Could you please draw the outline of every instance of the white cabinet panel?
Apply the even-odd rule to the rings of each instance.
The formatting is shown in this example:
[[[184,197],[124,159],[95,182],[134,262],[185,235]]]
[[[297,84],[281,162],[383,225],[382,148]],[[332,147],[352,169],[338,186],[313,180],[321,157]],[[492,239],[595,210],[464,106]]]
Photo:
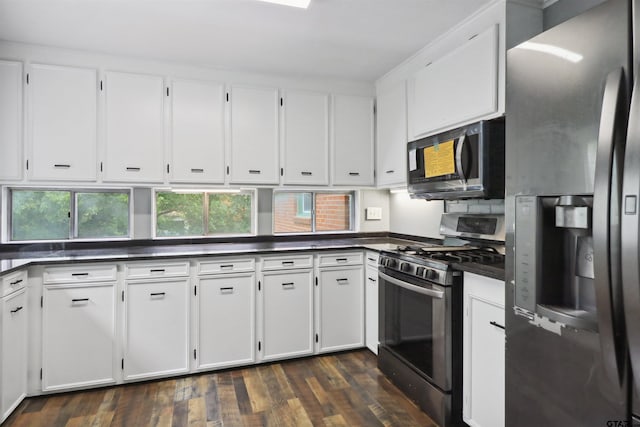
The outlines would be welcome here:
[[[374,185],[374,128],[373,99],[369,97],[338,95],[333,95],[333,185]]]
[[[414,74],[410,81],[409,96],[410,133],[411,140],[466,122],[482,118],[498,111],[498,25],[493,25],[448,54],[434,61]]]
[[[284,93],[283,120],[284,170],[283,183],[290,184],[328,185],[329,181],[328,164],[329,139],[328,134],[328,95],[319,93],[290,91]]]
[[[164,94],[162,77],[114,72],[106,72],[106,126],[104,176],[104,181],[137,182],[162,182],[164,177],[164,111],[163,100]]]
[[[0,423],[4,421],[24,398],[27,391],[27,335],[28,315],[27,307],[26,290],[21,290],[2,298],[1,351],[0,391],[1,400]]]
[[[365,344],[372,352],[376,354],[378,353],[379,333],[379,308],[378,304],[379,300],[378,291],[379,291],[378,282],[378,269],[367,264],[365,274]]]
[[[17,180],[22,178],[22,137],[23,133],[22,122],[23,111],[22,94],[22,64],[18,62],[0,61],[0,103],[0,180]]]
[[[95,181],[97,176],[96,158],[97,142],[97,73],[95,69],[89,69],[33,64],[30,70],[29,93],[29,132],[31,143],[31,158],[30,169],[32,179],[49,180],[70,180]]]
[[[198,369],[217,368],[251,363],[255,362],[255,316],[255,274],[222,274],[200,279],[197,293],[198,309],[198,340],[197,363]]]
[[[335,351],[361,347],[364,345],[364,307],[363,268],[361,267],[325,268],[319,270],[319,299],[318,303],[319,323],[319,352]]]
[[[231,126],[231,148],[230,181],[234,183],[253,184],[251,183],[277,184],[279,180],[278,125],[278,90],[270,88],[262,88],[233,86],[230,96],[231,110],[230,114]]]
[[[172,84],[171,100],[172,104],[171,153],[171,182],[224,183],[224,85],[208,82],[181,80],[174,80]]]
[[[276,271],[263,273],[262,294],[262,360],[269,360],[313,354],[313,309],[312,270],[293,270],[283,272]]]
[[[475,427],[501,427],[505,425],[505,355],[504,282],[468,273],[464,273],[464,288],[463,365],[463,418],[466,423]]]
[[[124,379],[128,380],[185,373],[189,371],[188,358],[188,339],[189,335],[188,324],[188,279],[177,279],[170,281],[130,281],[126,283],[125,302],[125,340]]]
[[[42,387],[44,391],[60,390],[70,388],[115,383],[114,359],[116,350],[115,329],[115,283],[101,283],[89,285],[56,285],[44,286],[43,295],[43,372]]]
[[[377,134],[377,186],[406,185],[407,133],[407,114],[406,81],[402,82],[387,90],[377,94],[376,112]]]

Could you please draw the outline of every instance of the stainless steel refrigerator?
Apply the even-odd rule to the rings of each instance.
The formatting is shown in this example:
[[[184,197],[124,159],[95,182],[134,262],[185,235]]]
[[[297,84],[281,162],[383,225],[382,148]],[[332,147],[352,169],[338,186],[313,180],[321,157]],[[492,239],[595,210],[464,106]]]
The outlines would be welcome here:
[[[640,183],[640,88],[637,79],[638,1],[610,0],[511,49],[507,54],[506,177],[507,262],[506,267],[506,425],[515,427],[566,426],[618,427],[632,425],[632,413],[640,411],[634,391],[640,383],[640,278],[638,250]]]

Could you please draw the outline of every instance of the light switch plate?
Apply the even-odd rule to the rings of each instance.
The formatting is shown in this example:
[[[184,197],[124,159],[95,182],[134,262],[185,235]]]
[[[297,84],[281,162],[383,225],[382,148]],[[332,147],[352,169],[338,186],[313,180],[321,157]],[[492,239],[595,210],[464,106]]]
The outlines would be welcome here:
[[[382,218],[382,208],[378,207],[367,207],[365,210],[365,219],[368,220],[381,220]]]

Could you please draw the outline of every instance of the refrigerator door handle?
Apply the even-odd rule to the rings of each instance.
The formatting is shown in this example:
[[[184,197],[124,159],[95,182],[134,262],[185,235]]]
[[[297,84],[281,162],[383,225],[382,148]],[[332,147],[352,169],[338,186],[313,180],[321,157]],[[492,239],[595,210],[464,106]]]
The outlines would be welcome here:
[[[607,375],[615,384],[622,385],[626,354],[623,334],[624,326],[619,268],[619,212],[621,162],[622,139],[626,125],[626,118],[620,118],[621,114],[626,114],[625,82],[623,68],[608,73],[603,96],[596,157],[593,207],[593,220],[594,280],[598,327],[604,368]]]

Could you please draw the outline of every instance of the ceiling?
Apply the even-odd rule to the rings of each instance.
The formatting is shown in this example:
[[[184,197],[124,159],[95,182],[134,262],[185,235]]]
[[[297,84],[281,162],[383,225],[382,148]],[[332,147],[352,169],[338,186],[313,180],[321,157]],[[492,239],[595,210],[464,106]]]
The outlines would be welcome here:
[[[0,39],[6,40],[184,63],[201,66],[265,73],[373,81],[407,58],[461,20],[494,0],[312,0],[308,10],[270,4],[253,0],[0,0]]]

